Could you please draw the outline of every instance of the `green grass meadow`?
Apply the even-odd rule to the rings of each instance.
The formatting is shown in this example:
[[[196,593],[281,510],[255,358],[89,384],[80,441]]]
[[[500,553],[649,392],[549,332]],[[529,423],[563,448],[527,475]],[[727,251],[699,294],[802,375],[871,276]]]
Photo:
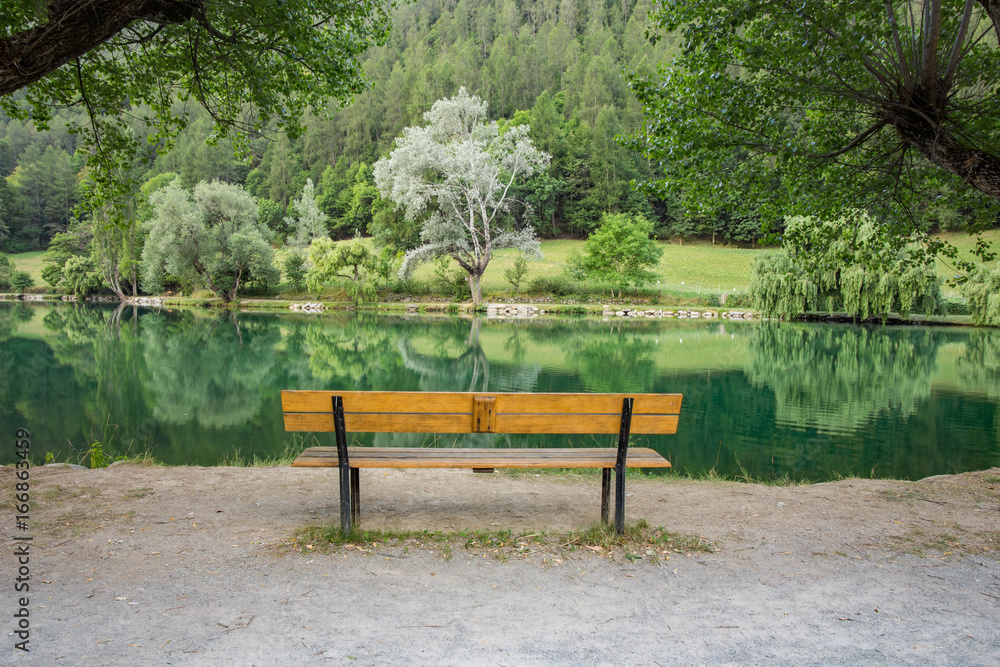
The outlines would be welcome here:
[[[739,248],[701,241],[683,242],[659,242],[664,252],[656,272],[660,280],[648,288],[665,295],[704,296],[748,289],[753,258],[767,250]],[[573,254],[584,252],[584,240],[551,240],[541,242],[542,260],[529,260],[527,275],[522,279],[521,292],[525,291],[533,279],[541,277],[553,278],[562,276]],[[518,255],[517,250],[497,250],[483,277],[484,296],[507,298],[512,294],[512,287],[505,276],[505,270],[512,267]],[[41,276],[43,250],[9,255],[18,270],[26,271],[34,278],[36,286],[45,286]],[[946,232],[938,236],[958,248],[960,256],[965,259],[974,259],[972,252],[976,238],[963,232]],[[427,263],[417,268],[413,277],[417,283],[429,284],[435,280],[435,263]],[[938,259],[937,271],[944,281],[959,273],[952,263]],[[1000,230],[990,230],[981,234],[996,250],[1000,250]],[[959,293],[954,287],[944,285],[944,292],[949,295]],[[596,294],[601,292],[601,285],[586,285]],[[451,266],[450,273],[460,271],[456,264]]]
[[[660,276],[659,283],[649,286],[662,293],[703,294],[717,294],[724,291],[743,290],[748,288],[753,258],[762,250],[736,248],[702,242],[678,244],[661,241],[664,252],[659,265],[655,271]],[[553,240],[541,242],[542,260],[529,260],[527,273],[522,282],[522,293],[535,277],[562,277],[573,253],[584,253],[584,240]],[[505,276],[505,270],[512,267],[519,251],[506,249],[496,251],[483,277],[484,294],[510,293],[511,287]],[[435,266],[429,262],[414,271],[414,279],[419,282],[428,282],[434,279]],[[600,292],[600,286],[590,285],[596,291]]]
[[[43,286],[47,285],[42,279],[41,275],[42,265],[42,257],[45,251],[32,251],[32,252],[13,254],[7,256],[13,263],[16,269],[27,272],[34,280],[35,286]]]

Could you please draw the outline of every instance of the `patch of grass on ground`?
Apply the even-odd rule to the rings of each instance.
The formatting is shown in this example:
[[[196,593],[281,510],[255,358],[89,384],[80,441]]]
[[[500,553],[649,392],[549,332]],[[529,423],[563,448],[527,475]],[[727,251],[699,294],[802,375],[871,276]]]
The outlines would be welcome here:
[[[312,526],[299,529],[290,538],[290,548],[302,553],[321,553],[354,549],[369,554],[392,550],[406,553],[413,549],[426,548],[437,550],[443,558],[450,559],[457,548],[505,561],[511,558],[538,556],[544,562],[549,559],[559,562],[564,558],[587,554],[655,563],[668,560],[672,555],[716,551],[715,544],[699,536],[671,532],[662,527],[652,528],[643,519],[627,525],[622,535],[617,535],[611,525],[596,523],[583,530],[564,532],[541,532],[519,533],[504,529],[450,531],[362,530],[356,527],[347,536],[337,526]]]
[[[878,495],[891,502],[905,502],[912,507],[914,500],[928,500],[925,494],[915,491],[887,490],[881,490]]]
[[[46,286],[47,284],[42,280],[41,271],[43,266],[41,260],[45,251],[33,251],[24,253],[10,254],[6,256],[13,262],[16,269],[27,272],[34,280],[35,286]]]
[[[309,439],[297,433],[291,436],[290,440],[286,442],[282,452],[266,456],[255,455],[248,457],[243,456],[238,448],[234,448],[233,452],[224,456],[218,465],[222,466],[245,467],[266,467],[291,464],[299,454],[308,447],[321,445],[315,435]]]
[[[1000,561],[1000,532],[972,530],[956,526],[950,525],[947,530],[937,531],[932,529],[912,528],[900,539],[902,552],[926,558],[932,553],[942,557],[962,557],[970,555],[981,555]]]

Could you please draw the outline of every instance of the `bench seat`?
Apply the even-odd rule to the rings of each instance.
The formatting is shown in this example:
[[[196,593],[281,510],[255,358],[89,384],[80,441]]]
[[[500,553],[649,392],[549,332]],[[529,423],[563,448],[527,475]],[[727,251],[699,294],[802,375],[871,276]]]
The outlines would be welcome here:
[[[418,468],[489,469],[614,468],[618,452],[616,448],[479,449],[471,448],[404,448],[348,447],[351,468]],[[291,466],[312,467],[339,467],[337,447],[312,447],[303,451]],[[630,447],[625,467],[634,468],[670,468],[670,463],[652,448]]]

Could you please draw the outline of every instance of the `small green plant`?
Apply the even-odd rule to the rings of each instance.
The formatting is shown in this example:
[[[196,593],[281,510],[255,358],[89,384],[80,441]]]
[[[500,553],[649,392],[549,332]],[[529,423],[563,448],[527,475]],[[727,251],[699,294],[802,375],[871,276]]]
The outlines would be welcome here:
[[[465,272],[460,269],[453,270],[453,263],[450,257],[443,256],[434,261],[434,273],[435,277],[433,281],[434,289],[443,296],[461,300],[471,298],[471,289],[468,283]]]
[[[44,459],[44,464],[48,465],[46,464],[54,463],[55,459],[55,458],[52,452],[47,451],[45,454]]]
[[[93,443],[90,448],[90,467],[95,469],[100,468],[106,468],[115,460],[105,454],[102,442],[98,441]]]
[[[109,415],[103,428],[103,432],[100,440],[95,440],[91,434],[92,443],[84,456],[89,459],[90,467],[95,469],[100,468],[106,468],[112,463],[118,461],[125,460],[125,456],[114,457],[108,454],[112,442],[116,434],[118,428],[118,424],[111,424]]]
[[[505,270],[504,275],[513,288],[515,293],[518,294],[523,280],[527,273],[528,268],[526,260],[522,254],[516,258],[512,267]]]
[[[300,254],[293,252],[288,255],[285,259],[282,268],[285,276],[295,291],[301,291],[305,285],[305,278],[307,272],[305,268],[305,258]]]

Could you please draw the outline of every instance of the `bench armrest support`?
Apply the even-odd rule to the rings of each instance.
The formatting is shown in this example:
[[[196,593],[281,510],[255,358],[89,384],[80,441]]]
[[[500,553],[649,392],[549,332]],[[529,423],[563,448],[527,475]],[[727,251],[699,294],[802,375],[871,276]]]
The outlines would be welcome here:
[[[352,495],[353,486],[350,471],[346,433],[343,400],[341,396],[335,394],[332,398],[332,405],[339,463],[341,526],[345,538],[350,534],[352,527],[353,510]]]
[[[623,399],[622,412],[616,463],[616,488],[615,527],[616,533],[620,535],[624,531],[625,501],[625,471],[633,405],[633,397],[627,397]]]

